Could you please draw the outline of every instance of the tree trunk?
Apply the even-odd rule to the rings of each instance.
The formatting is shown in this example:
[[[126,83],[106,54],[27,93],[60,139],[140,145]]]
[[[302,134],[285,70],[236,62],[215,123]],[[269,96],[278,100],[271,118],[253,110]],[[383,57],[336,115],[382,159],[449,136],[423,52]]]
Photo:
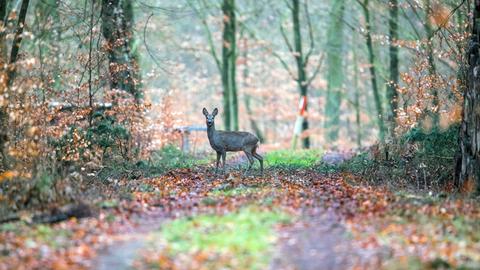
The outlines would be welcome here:
[[[361,148],[362,146],[361,142],[362,138],[362,129],[360,115],[360,92],[358,80],[358,66],[357,51],[355,46],[353,46],[353,52],[354,84],[354,107],[355,111],[356,133],[356,140],[358,148]]]
[[[102,0],[102,33],[107,42],[109,64],[110,82],[111,89],[116,89],[123,90],[133,95],[138,103],[142,97],[142,93],[139,89],[137,80],[138,76],[135,73],[138,67],[131,53],[133,37],[133,17],[131,7],[131,0]]]
[[[398,39],[398,0],[390,0],[389,13],[389,33],[390,43],[389,47],[390,65],[390,81],[387,88],[387,99],[390,106],[389,123],[390,121],[390,136],[395,139],[395,132],[397,115],[398,103],[398,95],[397,88],[399,81],[399,70],[398,47],[394,44]]]
[[[377,115],[376,117],[379,130],[379,138],[382,144],[385,139],[385,125],[383,119],[383,109],[382,102],[377,83],[376,69],[375,62],[375,58],[372,39],[371,33],[370,14],[369,10],[368,5],[369,0],[365,0],[361,6],[363,10],[366,24],[366,43],[368,51],[369,67],[371,77],[371,81]]]
[[[433,31],[432,26],[430,21],[431,11],[431,4],[430,0],[425,1],[426,8],[425,21],[424,25],[427,36],[427,45],[426,43],[427,57],[429,66],[428,68],[430,79],[432,82],[433,87],[432,92],[433,99],[432,102],[433,110],[430,110],[430,115],[433,120],[433,127],[438,129],[439,123],[439,99],[437,85],[435,82],[436,80],[436,67],[434,59],[434,55],[433,44],[431,40],[433,36]]]
[[[300,13],[299,0],[292,0],[293,2],[292,12],[293,22],[294,46],[295,53],[295,57],[297,68],[297,82],[300,92],[301,98],[306,100],[308,89],[306,76],[305,69],[305,63],[304,56],[302,50],[302,40],[300,28],[299,13]],[[302,127],[302,132],[308,131],[309,125],[307,116],[308,102],[305,106],[305,114],[303,118]],[[303,141],[303,147],[307,149],[310,147],[310,140],[309,136],[304,136]]]
[[[7,108],[7,104],[1,104],[0,107],[0,153],[2,160],[3,167],[8,167],[5,148],[5,146],[8,136],[7,131],[8,130],[7,125],[8,119]],[[0,76],[6,76],[7,71],[4,67],[8,64],[7,55],[7,46],[5,36],[5,32],[0,32]],[[0,19],[1,23],[0,26],[4,27],[6,23],[7,5],[9,1],[0,1]],[[5,81],[0,81],[0,96],[5,97],[7,90],[7,85]]]
[[[224,19],[223,23],[224,23],[222,46],[222,80],[224,100],[224,121],[226,130],[238,130],[239,126],[238,119],[238,104],[236,80],[236,28],[235,5],[235,0],[224,0],[222,6],[223,15]]]
[[[11,50],[10,57],[8,61],[8,70],[3,72],[5,74],[6,78],[4,85],[2,85],[3,90],[0,93],[2,95],[7,96],[7,102],[3,102],[0,108],[0,153],[2,157],[2,162],[4,167],[7,168],[10,166],[7,154],[6,153],[6,142],[8,138],[8,132],[7,134],[9,120],[7,108],[8,108],[8,94],[9,90],[13,84],[16,75],[18,55],[23,37],[23,32],[25,24],[25,21],[29,5],[29,0],[23,0],[21,6],[17,24],[16,31]],[[0,12],[5,13],[6,11],[6,6],[0,8],[4,10],[0,11]],[[0,42],[4,43],[6,41],[2,38]]]
[[[463,116],[459,133],[459,148],[456,161],[455,178],[454,184],[458,190],[466,192],[480,192],[480,122],[480,72],[477,71],[480,69],[480,42],[479,38],[480,30],[480,1],[476,0],[473,15],[472,35],[471,35],[468,49],[466,59],[468,59],[468,68],[465,75],[464,91]]]
[[[333,142],[338,139],[340,116],[340,110],[343,81],[344,76],[343,67],[343,26],[344,4],[344,0],[332,0],[332,8],[327,38],[327,63],[328,67],[327,76],[327,94],[325,114],[326,119],[325,124],[327,142]]]

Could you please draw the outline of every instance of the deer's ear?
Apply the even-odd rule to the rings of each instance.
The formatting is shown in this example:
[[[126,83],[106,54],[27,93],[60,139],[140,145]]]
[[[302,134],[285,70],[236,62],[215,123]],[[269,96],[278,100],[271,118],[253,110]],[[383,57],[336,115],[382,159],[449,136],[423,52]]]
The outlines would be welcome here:
[[[203,111],[202,111],[205,116],[209,115],[208,114],[208,112],[206,108],[203,108]]]
[[[218,110],[219,109],[215,108],[212,113],[213,116],[216,116],[218,114]]]

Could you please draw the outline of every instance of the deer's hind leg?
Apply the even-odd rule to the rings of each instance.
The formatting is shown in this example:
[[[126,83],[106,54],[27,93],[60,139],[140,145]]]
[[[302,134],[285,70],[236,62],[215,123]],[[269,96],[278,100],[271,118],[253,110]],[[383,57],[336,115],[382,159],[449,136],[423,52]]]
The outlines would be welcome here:
[[[245,153],[247,157],[249,162],[249,166],[248,167],[245,171],[244,173],[247,174],[247,172],[249,172],[254,162],[253,155],[250,149],[245,149],[244,152]]]
[[[225,176],[226,170],[226,151],[222,152],[221,153],[222,157],[223,169],[223,173]]]
[[[262,176],[263,174],[263,157],[257,153],[256,152],[258,146],[255,146],[253,149],[252,153],[253,157],[255,157],[260,163],[261,171]]]

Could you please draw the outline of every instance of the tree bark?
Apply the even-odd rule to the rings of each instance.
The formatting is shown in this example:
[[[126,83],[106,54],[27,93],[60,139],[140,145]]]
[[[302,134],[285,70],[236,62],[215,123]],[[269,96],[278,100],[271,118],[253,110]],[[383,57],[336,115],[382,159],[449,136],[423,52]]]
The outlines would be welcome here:
[[[355,88],[354,99],[355,118],[356,126],[356,140],[358,148],[362,148],[362,129],[360,115],[360,92],[358,80],[358,67],[357,50],[355,46],[353,46],[353,52],[354,84],[354,90]]]
[[[398,103],[398,95],[397,88],[399,81],[399,70],[398,47],[394,44],[398,39],[398,0],[390,0],[389,7],[389,34],[390,42],[389,46],[390,66],[390,81],[387,88],[387,99],[390,106],[389,123],[390,121],[390,136],[395,139],[395,132],[397,115]]]
[[[465,77],[464,90],[463,115],[459,135],[459,148],[456,161],[455,178],[454,185],[459,191],[480,193],[480,97],[480,42],[479,38],[480,30],[480,1],[476,0],[473,13],[472,32],[467,50],[466,60],[468,59],[467,67]]]
[[[378,87],[377,81],[374,50],[371,33],[370,14],[369,8],[368,6],[369,0],[365,0],[361,4],[364,14],[366,26],[366,33],[365,35],[367,48],[368,50],[369,67],[371,78],[372,89],[377,113],[376,117],[379,130],[379,138],[382,144],[385,140],[385,124],[383,118],[383,109],[382,102]]]
[[[102,0],[102,33],[107,42],[109,64],[110,84],[111,89],[116,89],[123,90],[133,95],[138,103],[142,97],[142,93],[139,89],[139,82],[135,79],[139,76],[135,74],[138,67],[132,55],[133,27],[133,14],[131,8],[131,0]]]
[[[306,75],[305,70],[305,61],[302,49],[302,40],[300,28],[299,12],[300,14],[299,0],[293,0],[292,10],[293,26],[294,41],[295,59],[297,67],[297,82],[300,92],[300,98],[307,97],[308,87]],[[308,131],[309,125],[307,115],[303,116],[302,128],[302,132]],[[304,136],[302,141],[303,147],[307,149],[310,148],[310,140],[309,136]],[[307,114],[308,106],[308,102],[305,106],[305,114]]]
[[[343,69],[343,26],[344,4],[344,0],[332,0],[332,6],[329,29],[328,28],[327,41],[327,95],[325,112],[326,122],[325,120],[326,138],[326,142],[333,142],[338,139],[340,116],[340,108],[344,74]]]
[[[435,82],[436,78],[436,66],[434,56],[432,39],[433,35],[433,31],[432,26],[430,21],[431,11],[431,4],[430,0],[425,1],[426,8],[425,21],[424,25],[425,31],[427,35],[427,43],[426,45],[428,63],[429,65],[428,69],[430,78],[433,82],[432,93],[433,98],[432,101],[433,110],[430,110],[430,115],[433,120],[433,127],[438,129],[439,123],[439,99],[437,86]]]
[[[221,70],[222,74],[222,80],[224,100],[224,121],[226,130],[238,130],[239,126],[238,119],[238,104],[236,80],[236,28],[235,5],[235,0],[224,0],[222,5],[223,17],[224,19],[223,24],[222,55],[222,66]]]
[[[8,139],[8,132],[7,134],[9,120],[7,108],[8,108],[8,94],[9,90],[13,84],[16,75],[17,67],[16,65],[21,44],[23,37],[23,32],[25,25],[26,15],[28,10],[29,4],[29,0],[23,0],[21,6],[18,19],[15,35],[12,46],[10,56],[8,62],[8,70],[3,72],[6,78],[4,85],[2,85],[3,90],[0,93],[2,95],[5,97],[6,101],[4,101],[0,108],[0,152],[2,159],[3,167],[7,168],[10,166],[8,158],[6,151],[6,142]],[[1,12],[6,14],[6,6],[0,8],[4,9]],[[0,42],[6,42],[3,38]]]

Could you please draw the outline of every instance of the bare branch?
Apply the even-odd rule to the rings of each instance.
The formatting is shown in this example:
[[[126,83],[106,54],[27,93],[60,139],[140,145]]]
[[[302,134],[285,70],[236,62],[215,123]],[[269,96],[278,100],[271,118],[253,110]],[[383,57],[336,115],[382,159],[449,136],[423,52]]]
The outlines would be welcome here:
[[[308,0],[305,0],[304,5],[305,12],[306,14],[308,29],[309,36],[310,42],[310,47],[307,53],[306,54],[304,63],[304,67],[308,66],[309,58],[313,52],[315,45],[314,41],[313,28],[310,17],[308,7]]]
[[[277,53],[273,51],[270,52],[277,58],[288,73],[294,81],[298,81],[298,80],[294,75],[294,74],[290,69],[287,63],[283,60],[281,56]]]
[[[324,57],[326,55],[322,54],[315,69],[310,77],[307,81],[307,86],[310,86],[313,80],[315,79],[319,72],[323,63]]]
[[[209,27],[205,17],[200,13],[190,1],[187,1],[188,5],[193,9],[195,13],[200,19],[207,35],[208,42],[209,44],[210,52],[214,60],[219,71],[222,72],[222,66],[219,58],[216,52],[213,40],[212,34]]]
[[[294,52],[293,46],[291,44],[288,38],[282,25],[280,25],[280,31],[283,38],[290,52],[293,54]]]
[[[143,33],[143,41],[148,54],[149,54],[154,63],[163,71],[169,74],[172,74],[158,62],[156,57],[155,56],[151,51],[146,40],[146,31],[149,21],[153,15],[153,13],[151,13],[147,19],[144,26]]]
[[[290,3],[289,0],[285,0],[285,2],[288,8],[291,10],[293,9],[293,7]]]

